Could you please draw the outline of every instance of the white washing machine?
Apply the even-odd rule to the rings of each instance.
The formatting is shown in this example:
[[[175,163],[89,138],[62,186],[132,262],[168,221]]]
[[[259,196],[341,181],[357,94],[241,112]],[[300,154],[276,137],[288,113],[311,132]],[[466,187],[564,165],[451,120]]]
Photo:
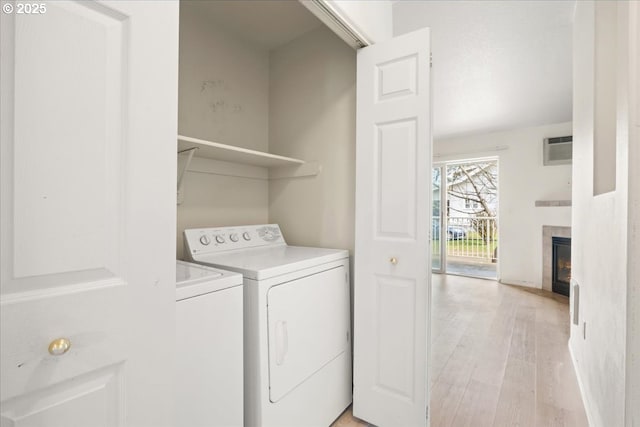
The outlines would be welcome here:
[[[286,244],[278,225],[262,225],[185,230],[185,253],[195,262],[242,273],[244,280],[244,369],[245,387],[244,404],[245,426],[252,427],[272,426],[276,427],[291,426],[328,427],[352,401],[349,268],[348,251],[341,250],[290,246]]]
[[[237,427],[243,426],[243,304],[242,275],[236,273],[181,261],[176,262],[176,358],[177,362],[176,393],[176,425],[194,427],[204,426]]]

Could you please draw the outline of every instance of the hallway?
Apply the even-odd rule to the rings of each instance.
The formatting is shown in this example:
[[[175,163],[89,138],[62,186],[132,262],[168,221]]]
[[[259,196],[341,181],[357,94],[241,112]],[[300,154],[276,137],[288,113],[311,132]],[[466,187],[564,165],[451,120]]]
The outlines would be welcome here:
[[[434,274],[432,284],[432,389],[430,409],[432,427],[490,426],[507,427],[517,426],[544,427],[554,426],[581,427],[588,425],[567,344],[569,336],[569,315],[568,298],[540,291],[499,284],[495,281]],[[368,425],[353,418],[350,407],[332,426],[337,427],[360,427]]]
[[[494,281],[443,275],[433,275],[432,296],[432,361],[431,425],[439,427],[454,426],[586,426],[587,422],[567,344],[569,336],[569,310],[567,298],[548,294],[540,296],[537,291],[499,284]]]

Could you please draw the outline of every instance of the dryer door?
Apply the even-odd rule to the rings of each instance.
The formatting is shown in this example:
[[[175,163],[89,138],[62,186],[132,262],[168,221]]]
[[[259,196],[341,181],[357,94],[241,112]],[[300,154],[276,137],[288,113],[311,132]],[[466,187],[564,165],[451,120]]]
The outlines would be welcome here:
[[[349,286],[344,265],[278,285],[269,289],[267,297],[268,301],[269,353],[270,401],[277,402],[290,391],[348,349],[350,324],[349,317]]]

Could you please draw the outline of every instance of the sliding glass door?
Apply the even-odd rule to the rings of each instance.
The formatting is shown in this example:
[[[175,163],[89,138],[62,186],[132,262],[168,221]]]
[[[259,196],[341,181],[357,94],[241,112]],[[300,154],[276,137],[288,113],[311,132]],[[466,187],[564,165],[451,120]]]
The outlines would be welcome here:
[[[497,279],[498,245],[498,159],[478,159],[460,162],[435,165],[432,171],[432,271],[438,273],[456,274],[473,277]]]

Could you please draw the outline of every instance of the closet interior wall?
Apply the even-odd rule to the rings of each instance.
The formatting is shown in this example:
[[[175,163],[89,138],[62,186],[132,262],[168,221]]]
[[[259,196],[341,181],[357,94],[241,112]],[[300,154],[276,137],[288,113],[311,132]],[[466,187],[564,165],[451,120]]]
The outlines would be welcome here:
[[[293,157],[318,161],[322,167],[321,173],[314,177],[269,181],[269,221],[281,225],[290,244],[349,249],[352,255],[354,246],[355,156],[356,52],[326,27],[321,27],[272,52],[270,59],[269,147],[272,152]]]
[[[233,29],[216,25],[197,2],[182,1],[180,9],[179,134],[206,140],[318,162],[322,171],[316,176],[272,180],[225,175],[231,170],[253,168],[245,165],[233,165],[229,168],[220,168],[219,162],[195,156],[184,177],[180,203],[177,207],[177,259],[183,259],[183,229],[192,228],[272,223],[280,223],[288,243],[296,245],[344,248],[353,251],[354,229],[355,171],[355,74],[356,52],[319,21],[317,27],[280,46],[265,47],[244,37],[241,28]],[[179,156],[179,164],[185,156]]]

